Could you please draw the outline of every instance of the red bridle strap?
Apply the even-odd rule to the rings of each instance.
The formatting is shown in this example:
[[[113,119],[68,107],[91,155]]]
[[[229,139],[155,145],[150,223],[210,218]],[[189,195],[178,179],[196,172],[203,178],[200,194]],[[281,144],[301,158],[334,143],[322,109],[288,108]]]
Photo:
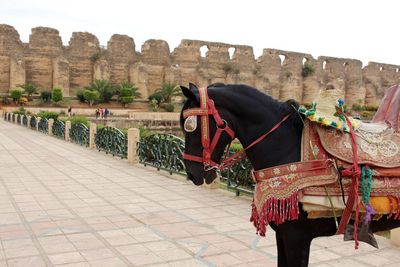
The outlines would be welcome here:
[[[282,123],[286,121],[292,114],[292,112],[288,114],[279,122],[266,133],[261,136],[255,140],[245,148],[237,152],[228,158],[225,158],[220,165],[219,168],[221,170],[225,169],[238,162],[242,160],[246,157],[243,153],[258,143],[280,127]]]
[[[200,108],[194,108],[183,111],[183,118],[186,118],[190,116],[200,116],[201,136],[202,145],[203,149],[202,157],[198,156],[191,155],[184,153],[183,156],[184,159],[203,163],[207,167],[214,167],[219,165],[219,164],[211,160],[211,156],[220,138],[222,133],[225,132],[230,136],[233,141],[235,135],[234,131],[228,126],[227,122],[222,119],[219,114],[217,109],[215,108],[214,101],[208,97],[207,88],[199,88],[200,104]],[[217,125],[217,129],[212,141],[210,139],[209,115],[212,115]]]

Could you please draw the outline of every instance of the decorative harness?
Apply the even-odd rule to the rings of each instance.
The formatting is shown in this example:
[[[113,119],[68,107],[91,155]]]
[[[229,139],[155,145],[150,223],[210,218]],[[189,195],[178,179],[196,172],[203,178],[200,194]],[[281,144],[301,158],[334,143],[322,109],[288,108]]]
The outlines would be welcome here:
[[[199,88],[200,104],[200,108],[194,108],[188,109],[183,112],[183,118],[187,118],[190,116],[201,116],[201,139],[203,148],[202,157],[183,153],[183,158],[187,160],[203,163],[205,172],[206,171],[214,168],[218,168],[219,164],[215,162],[211,159],[212,154],[220,138],[222,133],[225,132],[230,136],[232,140],[235,138],[235,132],[231,129],[226,121],[222,119],[219,114],[217,109],[215,108],[214,101],[208,97],[207,88]],[[209,115],[212,115],[217,125],[217,129],[212,141],[211,142],[210,138]]]
[[[201,134],[202,145],[203,149],[202,156],[197,156],[183,153],[183,159],[205,164],[204,165],[204,170],[207,171],[213,169],[217,169],[221,170],[225,169],[239,161],[245,158],[244,152],[258,143],[272,132],[279,128],[281,124],[289,118],[292,114],[292,112],[288,114],[279,122],[266,133],[258,138],[245,148],[227,158],[226,155],[221,164],[214,162],[211,158],[216,146],[218,143],[222,133],[225,132],[229,135],[232,141],[235,137],[235,133],[229,126],[226,120],[222,119],[216,108],[213,100],[208,97],[207,87],[199,88],[200,104],[200,108],[193,108],[183,111],[183,118],[185,119],[191,116],[200,116]],[[210,138],[209,115],[212,115],[217,125],[217,130],[211,142]],[[229,152],[230,143],[227,150]]]

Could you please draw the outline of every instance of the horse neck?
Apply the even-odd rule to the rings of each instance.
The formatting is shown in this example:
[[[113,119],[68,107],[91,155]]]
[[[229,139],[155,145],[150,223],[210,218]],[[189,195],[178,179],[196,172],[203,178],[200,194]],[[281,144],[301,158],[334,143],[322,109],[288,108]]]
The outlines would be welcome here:
[[[252,164],[253,168],[257,170],[279,165],[294,162],[300,161],[301,157],[301,143],[302,125],[295,122],[298,115],[294,113],[290,118],[281,124],[278,128],[252,147],[246,150],[246,154]],[[287,114],[275,113],[268,116],[265,115],[261,117],[259,124],[248,118],[238,118],[235,124],[237,137],[244,147],[248,146],[255,140],[272,129],[275,125],[281,121]]]

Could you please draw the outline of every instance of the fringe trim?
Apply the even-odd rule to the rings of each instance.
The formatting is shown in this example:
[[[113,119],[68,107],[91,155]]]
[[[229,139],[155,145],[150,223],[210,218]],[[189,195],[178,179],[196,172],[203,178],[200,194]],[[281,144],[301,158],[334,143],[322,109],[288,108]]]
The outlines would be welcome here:
[[[266,233],[266,228],[269,223],[273,222],[278,225],[283,223],[286,221],[297,220],[299,215],[299,202],[298,193],[296,192],[290,196],[284,199],[277,199],[273,197],[266,200],[261,209],[261,211],[258,211],[253,199],[252,208],[252,214],[250,220],[253,224],[257,231],[256,233],[264,237]]]

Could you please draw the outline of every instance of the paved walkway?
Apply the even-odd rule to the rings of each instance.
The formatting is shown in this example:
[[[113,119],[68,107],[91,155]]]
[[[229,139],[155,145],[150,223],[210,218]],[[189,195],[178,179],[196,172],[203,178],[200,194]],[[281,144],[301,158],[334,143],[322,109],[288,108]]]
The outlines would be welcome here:
[[[169,178],[149,167],[145,168],[128,164],[126,160],[122,160],[1,120],[0,125],[0,266],[186,266],[276,266],[276,251],[273,231],[269,229],[267,239],[256,236],[253,227],[249,222],[250,200],[221,190],[212,190],[197,187],[184,181]],[[354,251],[352,242],[341,242],[341,235],[336,237],[316,239],[313,243],[310,261],[310,266],[392,266],[400,266],[400,248],[392,247],[388,240],[378,236],[380,251],[362,243],[360,250]]]

